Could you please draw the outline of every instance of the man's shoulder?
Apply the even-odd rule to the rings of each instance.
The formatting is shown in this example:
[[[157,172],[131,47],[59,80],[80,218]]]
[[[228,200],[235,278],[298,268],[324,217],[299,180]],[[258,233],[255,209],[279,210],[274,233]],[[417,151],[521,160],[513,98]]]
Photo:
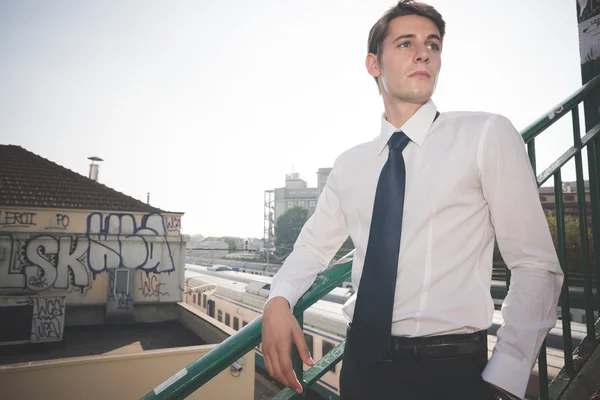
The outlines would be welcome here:
[[[511,121],[505,116],[501,114],[488,112],[476,111],[452,111],[442,113],[442,120],[448,124],[444,128],[450,128],[458,134],[483,138],[488,137],[490,134],[503,136],[507,133],[513,133],[517,131]]]

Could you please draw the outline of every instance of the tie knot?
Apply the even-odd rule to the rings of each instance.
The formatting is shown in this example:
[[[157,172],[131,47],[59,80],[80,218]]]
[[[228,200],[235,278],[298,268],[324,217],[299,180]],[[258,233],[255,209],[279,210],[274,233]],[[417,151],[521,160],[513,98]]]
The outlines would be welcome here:
[[[406,135],[406,134],[401,131],[398,131],[393,134],[389,140],[388,145],[390,149],[393,149],[398,150],[402,152],[407,145],[410,141],[410,140]]]

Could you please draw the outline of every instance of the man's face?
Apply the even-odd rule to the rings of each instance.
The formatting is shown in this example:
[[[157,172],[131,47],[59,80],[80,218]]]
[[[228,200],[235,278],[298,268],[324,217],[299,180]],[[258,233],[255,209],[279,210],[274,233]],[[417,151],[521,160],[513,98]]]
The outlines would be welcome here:
[[[429,18],[413,15],[394,18],[390,23],[387,36],[381,47],[379,58],[371,53],[367,58],[367,66],[371,75],[379,78],[379,83],[383,96],[393,101],[399,101],[413,103],[424,103],[433,95],[441,65],[441,40],[439,30]]]

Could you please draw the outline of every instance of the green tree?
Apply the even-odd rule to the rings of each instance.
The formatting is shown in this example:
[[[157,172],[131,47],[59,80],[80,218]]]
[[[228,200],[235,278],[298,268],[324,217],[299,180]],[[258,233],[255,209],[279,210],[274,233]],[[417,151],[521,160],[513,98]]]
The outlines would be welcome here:
[[[293,246],[297,239],[302,228],[308,219],[308,210],[304,208],[296,206],[288,209],[277,219],[275,227],[275,240],[276,254],[280,257],[287,257],[292,250]]]
[[[581,263],[582,259],[581,246],[581,237],[579,219],[577,216],[565,215],[564,219],[565,223],[565,250],[566,266],[569,270],[581,272]],[[557,226],[556,215],[552,212],[546,212],[548,224],[555,247],[558,250]],[[592,235],[590,227],[588,227],[588,250],[592,249]],[[590,256],[588,258],[590,262],[590,268],[593,260]]]

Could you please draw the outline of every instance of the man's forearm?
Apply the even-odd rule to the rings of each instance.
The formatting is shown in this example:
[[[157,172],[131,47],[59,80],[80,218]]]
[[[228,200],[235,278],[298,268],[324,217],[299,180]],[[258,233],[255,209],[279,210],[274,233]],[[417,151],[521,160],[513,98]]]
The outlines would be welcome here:
[[[502,308],[504,324],[497,332],[497,343],[494,349],[494,354],[491,359],[483,374],[483,378],[487,381],[510,393],[523,398],[531,371],[537,357],[543,341],[548,332],[556,324],[556,303],[559,295],[562,282],[562,275],[553,273],[545,270],[515,267],[512,272],[511,286]]]

